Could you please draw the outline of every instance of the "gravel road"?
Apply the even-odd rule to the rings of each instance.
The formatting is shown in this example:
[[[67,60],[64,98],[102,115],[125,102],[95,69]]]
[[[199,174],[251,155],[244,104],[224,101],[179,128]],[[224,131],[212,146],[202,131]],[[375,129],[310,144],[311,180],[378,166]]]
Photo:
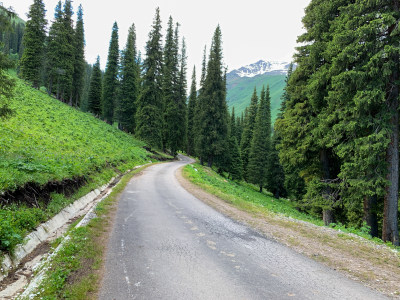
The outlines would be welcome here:
[[[180,186],[175,177],[175,172],[190,161],[187,157],[181,157],[181,161],[155,165],[146,169],[141,176],[134,178],[123,192],[118,205],[117,215],[108,246],[104,276],[99,297],[101,299],[266,299],[386,299],[385,297],[308,258],[296,253],[289,248],[265,237],[248,227],[226,217],[197,199]]]

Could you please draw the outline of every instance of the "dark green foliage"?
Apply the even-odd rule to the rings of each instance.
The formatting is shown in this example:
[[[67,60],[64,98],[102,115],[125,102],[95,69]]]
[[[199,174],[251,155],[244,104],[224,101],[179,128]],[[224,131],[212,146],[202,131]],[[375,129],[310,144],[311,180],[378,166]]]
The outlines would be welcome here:
[[[55,19],[51,25],[48,38],[46,55],[47,61],[47,81],[49,93],[54,93],[57,99],[69,104],[72,105],[72,85],[74,66],[74,61],[75,50],[73,22],[72,17],[73,13],[72,8],[72,3],[70,0],[66,0],[63,9],[61,1],[58,2],[55,11]]]
[[[239,145],[234,135],[230,135],[228,143],[229,159],[229,173],[232,180],[236,180],[238,181],[242,180],[243,176],[243,167],[242,160],[241,158]]]
[[[370,222],[371,232],[377,232],[377,224],[382,224],[382,239],[399,244],[398,233],[398,155],[399,115],[398,117],[400,33],[397,29],[399,17],[399,4],[395,1],[351,1],[337,0],[328,2],[319,0],[313,0],[307,8],[303,22],[307,31],[298,39],[305,44],[298,49],[296,59],[298,66],[289,79],[283,115],[276,125],[281,141],[279,146],[281,159],[286,169],[299,173],[305,181],[307,192],[304,203],[306,208],[318,213],[322,212],[326,224],[335,219],[360,226],[363,220]],[[383,208],[383,219],[376,223],[377,216],[382,215],[375,210]]]
[[[187,151],[188,155],[195,155],[194,140],[195,142],[195,128],[194,124],[195,116],[195,111],[197,99],[197,90],[196,75],[196,71],[195,66],[193,69],[191,86],[188,104],[187,125]]]
[[[117,118],[121,128],[127,132],[134,133],[136,122],[135,124],[136,104],[139,94],[139,79],[140,81],[139,67],[136,62],[136,35],[134,23],[129,30],[128,37],[125,49],[123,52],[121,62],[121,81],[120,92],[117,111]]]
[[[180,60],[178,55],[179,47],[179,43],[178,24],[176,25],[174,33],[173,26],[173,21],[171,17],[169,18],[166,40],[164,51],[163,88],[164,106],[163,146],[170,149],[171,153],[175,156],[178,150],[183,150],[186,136],[186,52],[186,47],[183,40],[182,48],[182,52]]]
[[[117,98],[118,81],[119,61],[119,55],[118,32],[118,27],[117,22],[114,22],[112,30],[112,33],[109,47],[107,64],[104,76],[103,86],[102,103],[102,115],[104,119],[108,124],[112,124],[114,119],[114,109],[116,104]]]
[[[91,75],[92,77],[93,66],[90,64],[86,62],[85,63],[85,70],[84,75],[83,88],[81,101],[80,108],[82,111],[87,112],[88,110],[88,98],[90,85]]]
[[[200,107],[199,112],[199,130],[197,134],[199,155],[208,161],[208,166],[212,166],[214,161],[222,160],[227,148],[228,136],[228,114],[226,100],[226,82],[224,76],[224,71],[222,63],[222,55],[221,32],[219,25],[215,31],[213,38],[209,59],[207,67],[207,72],[202,90],[199,96]]]
[[[260,188],[260,192],[262,192],[262,188],[266,186],[269,173],[268,167],[269,167],[271,140],[271,121],[270,100],[269,87],[267,87],[266,93],[264,87],[261,93],[259,106],[257,112],[251,143],[249,154],[249,159],[247,169],[247,178],[249,182],[256,184]]]
[[[206,76],[207,71],[206,68],[207,61],[206,60],[206,45],[203,52],[202,68],[201,72],[200,87],[196,101],[195,111],[194,116],[194,131],[194,147],[196,155],[198,155],[200,159],[200,163],[203,164],[204,162],[204,158],[202,155],[202,146],[200,142],[201,141],[200,136],[202,126],[201,121],[201,112],[203,109],[204,101],[203,94],[204,88],[204,84]]]
[[[12,65],[11,61],[7,58],[9,57],[0,51],[0,119],[12,113],[12,111],[9,107],[9,100],[14,96],[14,92],[15,84],[14,80],[10,78],[6,72]],[[10,11],[5,8],[0,4],[0,30],[6,32],[11,29],[10,25],[10,21],[14,14],[14,13]]]
[[[142,84],[142,92],[137,105],[136,122],[136,136],[147,143],[152,147],[160,149],[162,148],[162,132],[163,120],[162,109],[163,105],[162,90],[163,53],[161,43],[162,36],[161,33],[161,24],[159,8],[157,8],[151,32],[149,34],[149,39],[146,45],[146,58],[143,63],[144,73]]]
[[[80,5],[78,9],[77,16],[78,16],[75,30],[74,35],[75,52],[74,55],[74,66],[72,90],[72,105],[76,107],[81,107],[81,102],[84,85],[84,79],[86,63],[85,64],[84,51],[85,44],[84,33],[84,29],[83,16],[82,5]]]
[[[285,175],[283,167],[279,161],[279,155],[278,151],[276,147],[278,143],[277,136],[274,134],[272,138],[269,156],[268,166],[267,183],[266,187],[269,192],[273,193],[275,198],[286,197],[287,195],[285,187]]]
[[[102,74],[100,68],[100,58],[98,55],[96,62],[93,67],[92,74],[90,81],[90,85],[88,95],[88,106],[87,111],[91,112],[92,113],[96,116],[100,116],[102,111],[101,103],[102,91]]]
[[[175,119],[176,124],[175,137],[176,135],[175,141],[176,149],[180,150],[184,150],[187,143],[187,103],[186,105],[187,97],[187,66],[186,45],[185,40],[186,39],[182,38],[182,46],[180,56],[180,68],[178,80],[178,101],[177,106],[178,110],[177,117],[178,123]]]
[[[291,62],[289,66],[288,72],[285,81],[285,85],[283,94],[281,98],[281,103],[278,115],[277,114],[277,118],[283,118],[283,114],[286,109],[286,102],[289,101],[290,101],[290,96],[288,90],[288,84],[291,76],[293,72],[293,63]]]
[[[241,145],[240,145],[244,171],[245,179],[247,179],[247,163],[248,165],[251,143],[253,136],[253,132],[255,124],[255,121],[257,113],[258,98],[256,88],[254,88],[253,96],[252,96],[250,105],[248,110],[246,111],[244,120],[242,137],[241,140]]]
[[[47,21],[45,18],[46,9],[42,0],[34,0],[33,4],[30,6],[30,10],[28,14],[28,20],[26,24],[25,32],[23,38],[23,44],[24,50],[20,62],[21,71],[20,75],[22,78],[31,82],[35,88],[39,88],[41,80],[40,72],[41,72],[43,65],[45,46]]]

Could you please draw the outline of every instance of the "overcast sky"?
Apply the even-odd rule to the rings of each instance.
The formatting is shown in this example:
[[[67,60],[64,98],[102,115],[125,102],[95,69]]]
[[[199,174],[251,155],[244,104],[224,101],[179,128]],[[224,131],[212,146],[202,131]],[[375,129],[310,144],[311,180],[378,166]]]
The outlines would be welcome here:
[[[293,55],[297,36],[303,32],[301,20],[304,14],[304,8],[309,4],[310,0],[247,0],[243,1],[213,0],[194,1],[190,0],[132,0],[128,1],[118,0],[107,1],[91,0],[74,0],[73,5],[75,14],[80,3],[83,7],[84,14],[86,49],[86,60],[90,63],[94,63],[97,55],[100,55],[102,68],[105,66],[113,22],[117,21],[119,28],[119,38],[120,50],[125,46],[128,29],[135,22],[137,33],[137,48],[144,53],[144,49],[153,20],[156,7],[160,7],[164,37],[167,22],[170,15],[181,24],[180,34],[186,38],[188,61],[188,72],[190,77],[194,63],[199,75],[204,45],[209,46],[216,26],[220,24],[222,33],[224,61],[230,70],[255,62],[261,59],[273,61],[290,61]],[[34,0],[2,0],[4,6],[8,7],[12,6],[16,12],[22,19],[26,20],[26,14]],[[54,17],[54,9],[58,0],[44,0],[49,26]]]

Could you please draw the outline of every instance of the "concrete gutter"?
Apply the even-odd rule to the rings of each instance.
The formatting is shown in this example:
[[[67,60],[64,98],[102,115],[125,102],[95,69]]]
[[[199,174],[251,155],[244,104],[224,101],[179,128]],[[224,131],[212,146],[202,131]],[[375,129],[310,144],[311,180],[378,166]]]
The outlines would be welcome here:
[[[87,215],[91,213],[97,203],[107,197],[112,190],[110,187],[117,184],[120,180],[113,177],[108,183],[92,191],[86,195],[80,198],[73,203],[64,208],[62,211],[46,222],[37,227],[35,231],[26,236],[22,244],[18,245],[15,250],[13,255],[11,256],[7,254],[3,257],[0,268],[0,281],[2,281],[7,275],[9,271],[16,268],[24,258],[34,251],[37,246],[46,241],[52,236],[53,236],[70,221],[75,218],[86,214],[85,218],[77,225],[82,224],[82,221],[86,219]],[[104,192],[108,187],[110,190],[98,200],[100,194]],[[137,169],[144,165],[134,167],[133,170]],[[132,171],[132,170],[128,170],[124,175]]]

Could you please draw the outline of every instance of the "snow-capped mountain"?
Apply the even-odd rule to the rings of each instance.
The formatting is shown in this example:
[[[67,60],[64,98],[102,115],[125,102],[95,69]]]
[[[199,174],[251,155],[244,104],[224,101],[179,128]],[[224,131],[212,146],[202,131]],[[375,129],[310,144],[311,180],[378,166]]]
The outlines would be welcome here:
[[[259,75],[267,74],[276,75],[286,75],[290,64],[289,62],[272,62],[261,60],[260,61],[240,68],[229,72],[229,75],[232,76],[236,75],[240,77],[253,77]]]

